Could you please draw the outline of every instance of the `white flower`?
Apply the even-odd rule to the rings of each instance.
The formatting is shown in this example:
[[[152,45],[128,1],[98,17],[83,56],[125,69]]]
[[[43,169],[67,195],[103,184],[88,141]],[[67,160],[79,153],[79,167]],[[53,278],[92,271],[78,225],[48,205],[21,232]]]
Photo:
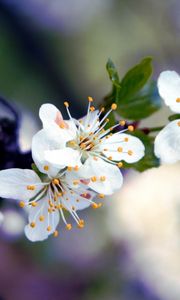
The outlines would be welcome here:
[[[70,120],[64,121],[60,112],[54,105],[48,104],[42,105],[40,109],[40,116],[44,128],[34,136],[32,146],[33,159],[36,162],[41,160],[42,164],[39,167],[41,171],[44,163],[53,165],[54,168],[81,166],[81,175],[85,178],[91,178],[90,187],[98,192],[106,194],[111,194],[116,190],[120,188],[122,184],[122,176],[118,167],[122,166],[121,160],[131,163],[138,162],[144,155],[144,146],[138,138],[123,132],[133,130],[133,126],[129,126],[128,129],[122,130],[112,134],[113,129],[126,125],[124,120],[117,124],[106,130],[105,127],[109,121],[107,118],[111,111],[116,109],[117,105],[112,103],[111,110],[100,119],[101,115],[104,111],[103,107],[99,112],[91,104],[93,100],[90,96],[89,101],[87,116],[79,120],[73,119],[69,111],[69,106],[68,101],[64,103],[68,113]]]
[[[42,180],[33,170],[11,169],[0,171],[0,196],[4,198],[12,198],[20,201],[20,206],[23,207],[27,206],[29,209],[29,223],[25,228],[25,233],[28,239],[32,241],[40,241],[46,239],[50,234],[54,233],[54,237],[58,235],[56,228],[59,222],[59,215],[66,225],[66,229],[71,229],[72,225],[67,222],[63,211],[65,210],[69,212],[81,229],[84,225],[84,221],[79,218],[77,214],[77,210],[81,210],[91,205],[94,209],[102,206],[92,201],[95,193],[88,190],[87,182],[77,178],[78,171],[74,170],[69,172],[68,170],[59,172],[53,177],[45,175]],[[48,172],[49,167],[44,165],[44,169]]]
[[[160,131],[155,140],[155,153],[158,158],[160,158],[162,163],[173,163],[180,160],[180,119],[171,122]],[[165,71],[160,74],[158,81],[158,85],[159,93],[164,100],[167,105],[171,108],[171,110],[177,113],[180,113],[180,76],[176,72],[172,71]]]

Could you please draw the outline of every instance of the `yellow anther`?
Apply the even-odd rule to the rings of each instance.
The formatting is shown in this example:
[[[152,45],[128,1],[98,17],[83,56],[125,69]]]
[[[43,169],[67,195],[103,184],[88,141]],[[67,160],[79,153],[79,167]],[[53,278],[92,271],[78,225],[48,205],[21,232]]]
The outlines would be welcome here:
[[[93,106],[91,106],[90,109],[91,112],[95,111],[95,107]]]
[[[94,156],[93,159],[96,161],[98,161],[98,158]]]
[[[109,119],[107,117],[106,122],[109,122]]]
[[[131,155],[129,156],[133,155],[133,151],[132,150],[128,150],[127,154],[128,152],[128,155]]]
[[[125,142],[128,142],[129,140],[128,136],[127,138],[126,136],[124,139]]]
[[[112,160],[112,156],[109,156],[108,159],[111,160]]]
[[[123,148],[122,147],[118,147],[117,150],[119,152],[123,152]]]
[[[84,224],[84,220],[79,220],[79,222],[77,226],[77,227],[81,229],[84,228],[85,222]]]
[[[30,225],[33,229],[36,225],[35,222],[31,222]]]
[[[40,222],[44,221],[45,217],[46,216],[43,215],[39,216],[39,221],[42,221]]]
[[[74,168],[74,171],[78,171],[79,169],[80,168],[76,165]]]
[[[44,168],[45,171],[48,171],[49,170],[49,166],[47,165],[45,165]]]
[[[132,132],[133,130],[134,132],[134,126],[130,125],[128,126],[128,130]]]
[[[78,185],[79,184],[79,180],[74,180],[73,183],[73,185]]]
[[[178,121],[177,124],[180,128],[180,121]]]
[[[97,180],[97,178],[98,177],[95,176],[91,177],[91,181],[94,182],[98,181]]]
[[[88,99],[89,102],[93,102],[93,98],[89,96]]]
[[[51,226],[48,226],[47,229],[48,232],[52,231],[51,230]]]
[[[180,98],[177,98],[176,101],[178,103],[180,103]]]
[[[68,166],[67,169],[68,171],[72,171],[72,167],[70,166]]]
[[[63,123],[59,124],[59,127],[62,129],[66,128],[65,127],[65,125],[66,124]]]
[[[117,108],[117,104],[113,103],[111,106],[111,108],[112,110],[116,110]]]
[[[37,202],[33,201],[31,204],[32,207],[36,207],[38,205]]]
[[[76,144],[77,143],[73,140],[72,140],[68,142],[71,146],[75,146]]]
[[[95,203],[94,203],[90,206],[94,209],[96,209],[101,207],[102,205],[102,203],[97,203],[99,204]]]
[[[122,126],[125,126],[126,122],[125,120],[120,120],[119,124]]]
[[[53,234],[54,237],[58,237],[59,233],[56,229]]]
[[[77,199],[76,198],[76,202],[79,202],[81,200]]]
[[[57,196],[54,196],[54,200],[56,203],[57,199]]]
[[[81,143],[80,146],[81,149],[85,149],[86,148],[86,144],[85,143]]]
[[[66,224],[66,228],[67,230],[71,230],[72,228],[72,224],[68,223],[70,224]]]
[[[100,112],[104,112],[105,110],[105,108],[103,106],[100,110]]]
[[[58,197],[63,197],[61,196],[63,195],[61,191],[59,194],[58,192]]]
[[[59,179],[55,178],[52,180],[53,184],[58,185],[59,185],[60,182]]]
[[[118,162],[120,163],[117,163],[117,165],[119,168],[123,167],[123,163],[122,162]]]
[[[48,208],[48,213],[52,213],[52,208]]]
[[[101,199],[102,199],[106,196],[104,194],[100,194],[97,196]]]
[[[24,201],[20,201],[19,204],[20,207],[23,208],[25,207],[25,202]]]
[[[65,107],[69,107],[69,104],[66,100],[64,103]]]
[[[27,188],[27,190],[33,190],[31,191],[35,190],[35,186],[33,185],[28,185]]]
[[[102,182],[106,180],[106,177],[104,176],[100,176],[100,181],[102,181]]]
[[[71,207],[73,211],[75,210],[75,206],[73,206]]]
[[[108,149],[106,148],[104,148],[103,151],[108,151]]]

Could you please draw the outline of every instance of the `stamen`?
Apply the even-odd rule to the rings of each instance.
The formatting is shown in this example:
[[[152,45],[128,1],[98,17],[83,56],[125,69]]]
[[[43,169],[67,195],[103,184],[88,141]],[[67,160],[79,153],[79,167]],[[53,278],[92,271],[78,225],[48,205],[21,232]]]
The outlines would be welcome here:
[[[39,221],[42,221],[40,222],[44,221],[45,217],[46,216],[43,215],[39,216]]]
[[[52,228],[50,227],[52,226],[48,226],[47,229],[48,232],[50,232]]]
[[[132,132],[134,131],[134,126],[130,125],[129,124],[128,129],[131,133]]]
[[[100,194],[97,196],[101,199],[105,197],[105,195],[104,194]]]
[[[91,181],[94,182],[98,181],[97,180],[97,178],[98,177],[95,176],[91,177]]]
[[[34,202],[31,202],[32,207],[36,207],[38,205],[37,202],[33,201]]]
[[[126,122],[125,120],[120,120],[119,125],[124,126],[125,126]]]
[[[178,103],[180,103],[180,98],[177,98],[176,101]]]
[[[123,148],[122,147],[118,147],[117,151],[119,152],[123,152]]]
[[[128,152],[128,155],[131,155],[129,156],[133,155],[133,151],[132,150],[128,150],[127,154]]]
[[[49,170],[49,166],[47,165],[45,165],[44,168],[45,171],[48,171]]]
[[[27,190],[33,190],[31,191],[35,190],[35,185],[28,185],[27,188]]]
[[[100,176],[100,181],[104,182],[106,180],[106,176]]]
[[[35,222],[31,222],[30,225],[32,228],[35,228],[36,225]]]
[[[122,162],[118,162],[120,163],[117,163],[117,165],[119,168],[123,167],[123,163]]]
[[[52,183],[56,185],[59,185],[60,183],[59,179],[56,178],[52,180]]]
[[[71,230],[72,228],[72,224],[68,223],[67,225],[66,223],[66,228],[67,230]]]
[[[24,201],[20,201],[19,204],[20,207],[23,208],[25,207],[25,202]]]
[[[112,110],[116,110],[117,108],[117,104],[113,103],[111,106],[111,108]]]
[[[177,124],[180,128],[180,121],[178,121]]]
[[[56,229],[53,234],[54,237],[58,237],[59,233]]]
[[[66,101],[65,100],[64,104],[67,109],[69,107],[69,103]]]
[[[93,102],[93,98],[89,96],[88,99],[89,102]]]

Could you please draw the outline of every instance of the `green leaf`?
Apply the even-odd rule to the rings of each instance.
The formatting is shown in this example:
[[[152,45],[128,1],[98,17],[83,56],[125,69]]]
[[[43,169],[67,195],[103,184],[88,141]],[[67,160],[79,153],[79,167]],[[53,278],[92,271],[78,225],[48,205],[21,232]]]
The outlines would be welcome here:
[[[180,119],[180,114],[174,114],[168,117],[169,122],[170,121],[173,121],[177,119]]]
[[[117,113],[124,118],[137,121],[145,118],[149,116],[160,109],[161,107],[161,101],[156,84],[155,82],[151,82],[145,86],[139,93],[137,93],[130,98],[125,100],[121,101],[119,97],[119,100],[115,102],[119,104],[118,105]]]
[[[154,138],[146,135],[146,134],[139,130],[136,130],[130,134],[137,137],[141,140],[145,147],[145,156],[138,162],[133,164],[129,164],[125,162],[123,162],[124,169],[125,168],[133,168],[137,170],[138,171],[142,172],[148,169],[159,166],[159,160],[154,154]]]
[[[148,57],[146,58],[145,58],[138,64],[127,72],[120,84],[121,84],[121,90],[119,96],[118,102],[121,103],[126,103],[128,98],[130,100],[132,96],[136,93],[146,84],[150,77],[152,73],[152,58]]]
[[[120,87],[120,85],[119,76],[114,64],[111,59],[108,59],[106,66],[107,71],[109,75],[109,77],[114,86],[119,89]]]

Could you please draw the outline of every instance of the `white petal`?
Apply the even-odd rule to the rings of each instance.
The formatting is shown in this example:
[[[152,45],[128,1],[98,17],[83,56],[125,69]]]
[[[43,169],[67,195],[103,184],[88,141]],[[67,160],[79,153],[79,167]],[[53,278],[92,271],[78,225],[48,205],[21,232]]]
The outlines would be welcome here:
[[[72,194],[69,190],[65,195],[65,196],[62,200],[62,204],[64,205],[66,209],[72,211],[72,209],[76,211],[77,210],[82,210],[90,206],[91,204],[90,200],[92,200],[96,194],[94,192],[85,190],[83,192],[83,190],[81,191],[73,191],[73,193]]]
[[[97,128],[99,126],[99,122],[98,117],[99,112],[100,111],[96,110],[92,112],[90,110],[89,114],[79,120],[80,122],[80,124],[79,124],[81,128],[84,132],[90,132],[93,128]],[[96,123],[96,127],[95,125]]]
[[[155,155],[160,159],[162,163],[173,163],[180,160],[180,128],[177,123],[180,122],[180,120],[176,120],[171,122],[164,128],[159,133],[156,137],[155,142]]]
[[[58,120],[63,122],[63,118],[61,112],[57,109],[55,105],[48,103],[41,105],[39,112],[39,116],[43,124],[44,129],[45,128],[47,128],[52,124],[57,124]]]
[[[39,170],[43,173],[48,174],[51,176],[55,176],[59,171],[59,167],[54,166],[46,160],[45,155],[46,151],[49,150],[60,149],[64,147],[65,147],[66,140],[63,140],[62,136],[57,133],[59,132],[50,132],[52,131],[46,129],[42,129],[33,137],[32,144],[32,155],[33,159]],[[46,166],[48,167],[46,169],[45,165]]]
[[[127,134],[121,133],[117,134],[115,134],[108,138],[109,139],[104,139],[102,143],[99,146],[99,148],[103,153],[106,157],[112,157],[112,160],[118,161],[123,160],[129,163],[131,163],[139,161],[144,155],[145,148],[143,144],[140,140],[139,138]]]
[[[175,112],[180,113],[180,103],[175,101],[178,98],[180,98],[180,76],[174,71],[165,71],[161,73],[158,79],[158,87],[160,96],[163,98],[166,104],[166,105],[170,106],[171,110],[172,110]]]
[[[15,169],[6,169],[8,170],[4,170],[0,171],[0,197],[6,198],[10,198],[18,200],[22,200],[27,202],[29,199],[33,197],[42,189],[43,185],[41,185],[41,181],[40,179],[35,172],[31,170]],[[36,186],[34,190],[31,190],[27,189],[27,186],[31,186],[30,185]]]
[[[99,193],[102,193],[106,195],[109,195],[113,193],[117,190],[121,188],[123,180],[122,174],[118,168],[118,167],[106,162],[103,160],[99,158],[95,161],[93,157],[89,157],[86,161],[84,165],[81,167],[80,172],[83,178],[91,178],[96,177],[96,181],[89,180],[91,182],[87,185],[94,190]],[[105,180],[104,181],[101,179],[105,178]]]
[[[82,165],[80,160],[81,156],[79,151],[68,147],[66,147],[66,148],[58,150],[53,150],[45,151],[45,158],[47,162],[56,167],[63,168],[67,166],[71,166],[73,167]]]
[[[29,223],[25,228],[25,233],[28,239],[34,242],[37,241],[41,241],[47,239],[49,235],[53,233],[56,229],[57,226],[59,222],[59,211],[55,211],[51,213],[48,213],[48,206],[49,208],[48,202],[48,198],[47,196],[38,201],[38,205],[36,207],[32,207],[32,205],[29,209]],[[30,226],[31,222],[35,222],[35,227],[33,228]],[[44,216],[44,220],[42,221],[41,222],[39,218],[40,216]],[[51,230],[49,231],[47,230],[48,226],[50,226]]]

